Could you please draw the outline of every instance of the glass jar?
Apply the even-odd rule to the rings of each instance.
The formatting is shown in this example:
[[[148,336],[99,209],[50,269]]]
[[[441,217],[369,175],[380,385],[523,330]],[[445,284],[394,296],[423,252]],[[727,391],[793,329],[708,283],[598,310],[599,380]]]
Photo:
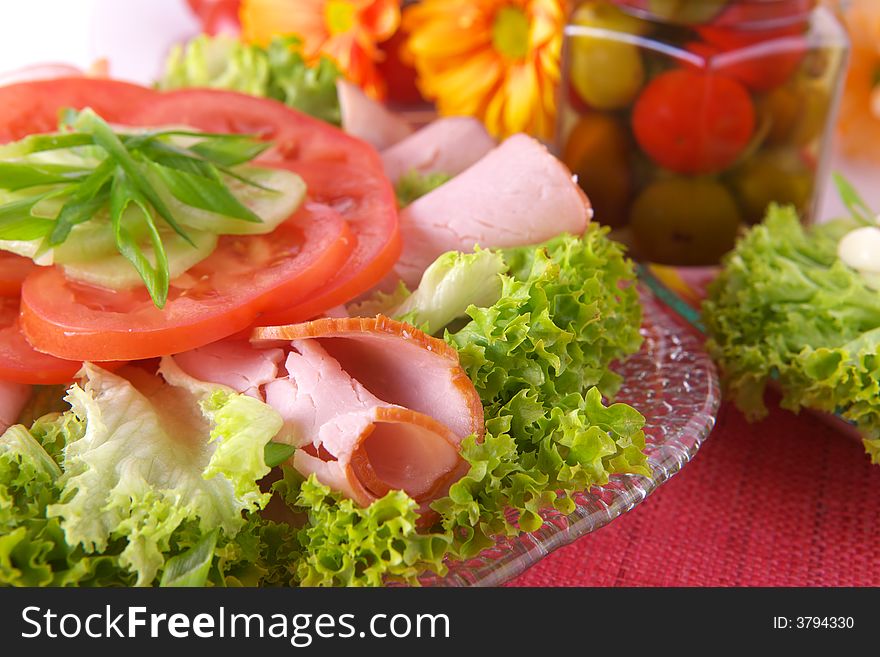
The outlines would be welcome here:
[[[629,244],[635,258],[671,265],[710,265],[731,249],[741,228],[761,221],[770,202],[795,204],[804,222],[812,222],[827,173],[828,145],[849,49],[847,35],[832,13],[811,0],[588,0],[577,5],[566,25],[563,72],[557,129],[558,154],[574,172],[594,205],[596,220],[613,227],[615,237]]]

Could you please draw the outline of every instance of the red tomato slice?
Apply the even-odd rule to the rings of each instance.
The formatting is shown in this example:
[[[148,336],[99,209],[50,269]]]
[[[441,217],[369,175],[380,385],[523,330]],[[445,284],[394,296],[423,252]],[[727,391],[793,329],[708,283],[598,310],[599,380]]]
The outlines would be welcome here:
[[[24,82],[0,87],[0,144],[17,140],[34,133],[51,132],[57,129],[60,109],[70,107],[77,109],[89,107],[110,122],[117,122],[135,110],[150,103],[160,94],[148,88],[128,83],[106,79],[72,77]]]
[[[29,259],[4,251],[0,251],[0,297],[18,297],[20,294],[21,286],[26,276],[36,269],[36,265]]]
[[[306,162],[295,161],[286,165],[305,180],[310,198],[334,207],[349,223],[357,242],[347,261],[336,276],[301,303],[259,318],[262,325],[280,325],[294,323],[313,318],[329,309],[346,303],[375,286],[389,273],[400,256],[402,243],[398,230],[398,218],[393,193],[389,196],[386,192],[387,183],[384,174],[348,165],[329,167],[313,166]]]
[[[17,299],[0,298],[0,381],[6,381],[25,384],[39,384],[46,385],[67,383],[72,381],[83,363],[63,360],[35,351],[22,334],[19,324],[19,303]]]
[[[250,133],[275,141],[276,146],[262,156],[265,161],[279,161],[305,179],[310,199],[329,205],[338,211],[350,225],[356,243],[348,260],[339,270],[338,274],[300,304],[261,318],[261,324],[285,324],[312,318],[331,308],[350,301],[379,283],[391,269],[399,257],[402,245],[399,233],[397,207],[393,189],[384,172],[380,158],[371,146],[324,123],[295,111],[278,102],[229,92],[209,90],[184,90],[165,94],[148,108],[132,117],[129,122],[139,125],[160,125],[164,123],[183,123],[207,131]]]
[[[756,113],[751,97],[740,83],[723,75],[693,70],[674,70],[659,75],[645,88],[635,104],[632,116],[633,130],[641,149],[661,166],[675,172],[692,175],[718,173],[735,163],[752,139],[756,123]]]
[[[172,282],[166,307],[159,311],[143,288],[119,292],[71,282],[56,268],[41,269],[28,277],[23,284],[21,325],[27,340],[39,350],[65,359],[101,361],[137,360],[186,351],[234,334],[253,324],[261,312],[300,302],[338,271],[351,251],[351,237],[347,224],[337,212],[321,204],[309,204],[271,234],[262,236],[224,236],[211,256]]]

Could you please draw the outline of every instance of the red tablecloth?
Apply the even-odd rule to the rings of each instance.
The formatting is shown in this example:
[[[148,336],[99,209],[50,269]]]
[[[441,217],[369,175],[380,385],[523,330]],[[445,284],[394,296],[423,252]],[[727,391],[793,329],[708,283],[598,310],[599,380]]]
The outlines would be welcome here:
[[[511,583],[520,586],[880,586],[880,466],[871,465],[860,443],[828,427],[808,412],[797,416],[779,409],[774,399],[770,416],[761,423],[749,424],[731,404],[723,404],[715,430],[691,463],[639,506],[602,529],[554,552]]]

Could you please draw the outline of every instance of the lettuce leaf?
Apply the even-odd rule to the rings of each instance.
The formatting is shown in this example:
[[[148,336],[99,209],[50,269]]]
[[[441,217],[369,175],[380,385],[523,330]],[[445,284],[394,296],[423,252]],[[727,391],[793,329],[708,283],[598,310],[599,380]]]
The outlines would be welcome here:
[[[471,438],[464,443],[463,455],[472,468],[466,477],[452,486],[449,497],[432,504],[447,531],[467,537],[454,547],[460,556],[469,557],[490,544],[493,534],[537,530],[543,523],[540,510],[552,506],[566,513],[574,509],[573,493],[606,483],[610,475],[620,473],[650,474],[645,455],[644,417],[626,404],[603,405],[602,397],[616,394],[621,381],[610,364],[637,351],[641,344],[641,312],[631,263],[623,257],[622,247],[607,238],[607,229],[591,226],[582,237],[563,236],[544,245],[511,250],[504,254],[510,269],[502,278],[501,298],[485,309],[473,305],[466,311],[472,321],[458,331],[446,333],[445,339],[458,349],[462,364],[481,396],[487,419],[487,436],[481,444]],[[510,522],[509,509],[516,511],[517,522]]]
[[[173,532],[187,520],[197,521],[202,533],[220,527],[226,535],[233,536],[243,524],[241,512],[262,508],[269,498],[260,492],[256,482],[269,471],[262,459],[263,448],[282,427],[281,417],[266,404],[215,386],[199,385],[181,373],[172,371],[169,359],[162,366],[169,385],[158,383],[154,377],[145,376],[140,389],[132,382],[86,363],[83,370],[84,385],[74,385],[66,396],[74,414],[86,426],[82,437],[66,444],[61,502],[48,506],[48,517],[59,517],[68,544],[81,544],[87,552],[103,552],[111,539],[125,538],[127,545],[119,556],[121,564],[138,574],[138,584],[150,584],[164,565],[164,555]]]
[[[445,570],[443,559],[451,542],[451,536],[443,534],[418,533],[416,525],[418,518],[417,503],[402,491],[392,491],[366,508],[361,508],[318,482],[314,475],[305,480],[292,469],[284,468],[284,478],[274,486],[292,509],[307,514],[308,521],[299,532],[298,541],[303,546],[301,557],[296,564],[295,576],[297,583],[303,586],[378,586],[391,582],[397,582],[418,585],[418,577],[428,570],[443,574]]]
[[[501,253],[477,248],[474,253],[448,252],[442,255],[425,271],[415,292],[408,296],[395,308],[389,309],[387,313],[396,319],[408,322],[431,334],[443,329],[454,320],[465,315],[470,306],[487,307],[497,302],[501,296],[502,290],[501,274],[507,271],[508,267]]]
[[[777,381],[783,393],[782,406],[796,412],[805,407],[840,414],[863,431],[865,446],[874,463],[880,462],[880,296],[857,271],[846,266],[837,258],[837,244],[842,236],[860,224],[855,219],[843,219],[805,229],[793,208],[772,206],[763,224],[751,229],[724,261],[722,272],[710,288],[703,312],[709,336],[707,348],[720,367],[725,390],[751,420],[765,416],[764,391],[771,380]]]
[[[313,65],[307,64],[300,51],[298,40],[290,37],[277,37],[266,47],[243,43],[234,37],[200,35],[184,46],[176,46],[170,53],[166,62],[165,73],[158,83],[159,88],[164,90],[191,87],[205,87],[231,90],[258,96],[276,99],[298,110],[337,126],[342,124],[336,82],[342,73],[330,59],[322,58]]]
[[[82,383],[71,387],[66,398],[72,410],[39,419],[30,430],[20,425],[10,428],[0,439],[0,521],[4,537],[0,551],[0,584],[57,585],[109,583],[146,585],[152,583],[170,559],[202,543],[207,535],[219,529],[217,548],[229,552],[229,545],[250,522],[241,514],[262,509],[270,498],[257,484],[269,471],[263,459],[264,447],[282,426],[281,416],[265,404],[220,386],[202,383],[182,373],[169,358],[161,366],[165,382],[138,369],[128,369],[126,379],[88,364],[82,369]],[[218,568],[214,580],[221,584],[235,560],[227,557],[229,568]]]

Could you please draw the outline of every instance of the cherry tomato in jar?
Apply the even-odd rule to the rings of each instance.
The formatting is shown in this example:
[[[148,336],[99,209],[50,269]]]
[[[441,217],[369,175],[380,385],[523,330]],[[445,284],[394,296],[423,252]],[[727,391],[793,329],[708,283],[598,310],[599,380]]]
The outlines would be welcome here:
[[[656,263],[695,266],[715,264],[728,251],[733,248],[740,223],[739,211],[733,198],[726,188],[714,180],[702,178],[673,178],[655,182],[644,189],[633,205],[630,221],[637,249],[644,258]]]
[[[680,69],[661,74],[649,83],[635,104],[632,117],[633,131],[642,150],[661,166],[674,172],[693,175],[715,173],[727,169],[740,157],[752,139],[756,124],[756,112],[751,97],[740,83],[724,76],[701,71]]]
[[[728,7],[713,21],[713,25],[720,27],[777,27],[790,26],[797,23],[803,24],[817,4],[817,0],[738,0],[730,3]]]
[[[803,33],[803,26],[795,25],[779,29],[749,30],[731,29],[706,26],[697,29],[704,41],[690,44],[688,50],[702,57],[707,67],[736,79],[753,91],[763,93],[782,86],[792,78],[803,61],[808,49]]]

